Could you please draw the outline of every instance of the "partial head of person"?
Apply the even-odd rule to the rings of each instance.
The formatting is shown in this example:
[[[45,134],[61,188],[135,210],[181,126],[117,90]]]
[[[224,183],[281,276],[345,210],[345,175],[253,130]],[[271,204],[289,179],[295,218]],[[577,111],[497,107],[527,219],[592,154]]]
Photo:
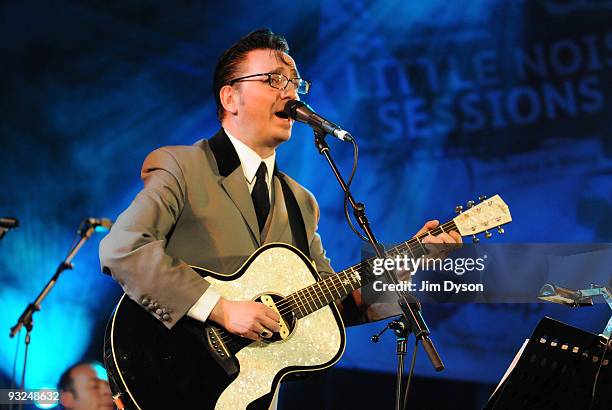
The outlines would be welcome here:
[[[112,410],[114,406],[111,393],[108,382],[98,377],[98,373],[92,363],[88,362],[80,362],[66,369],[61,376],[58,384],[58,388],[60,395],[60,403],[64,409],[71,410]]]
[[[267,29],[259,29],[243,37],[222,55],[216,66],[213,85],[217,109],[217,115],[223,127],[263,157],[270,155],[278,145],[290,138],[293,121],[282,115],[286,102],[293,99],[299,99],[299,94],[307,94],[311,84],[300,77],[295,61],[288,53],[290,49],[285,38]]]

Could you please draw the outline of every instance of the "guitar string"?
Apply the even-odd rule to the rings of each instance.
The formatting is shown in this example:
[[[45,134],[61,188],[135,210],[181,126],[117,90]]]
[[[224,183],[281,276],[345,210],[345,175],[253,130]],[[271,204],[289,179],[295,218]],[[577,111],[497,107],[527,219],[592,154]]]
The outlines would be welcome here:
[[[370,268],[369,259],[360,263],[338,273],[338,274],[315,283],[308,287],[295,293],[295,295],[300,299],[296,300],[293,294],[284,298],[279,304],[284,306],[283,315],[291,311],[295,311],[295,307],[301,310],[300,305],[307,313],[303,317],[333,302],[335,298],[329,288],[328,283],[334,284],[336,291],[339,295],[337,284],[341,283],[346,293],[346,288],[340,276],[342,274],[346,275],[349,271],[354,272],[358,272],[357,267],[362,268],[364,264],[368,264]],[[423,244],[419,240],[431,234],[439,234],[435,231],[445,232],[445,227],[447,231],[455,229],[453,220],[441,225],[433,230],[414,237],[410,240],[390,249],[385,255],[391,255],[395,254],[399,255],[407,250],[411,252],[419,247],[423,248]],[[327,298],[325,298],[326,304],[318,307],[313,296],[309,301],[306,297],[307,307],[311,309],[310,302],[311,301],[315,302],[315,309],[308,313],[306,303],[302,302],[303,298],[296,294],[299,292],[308,291],[307,297],[314,293],[317,298],[321,302],[320,294],[310,287],[317,285],[322,290],[320,283],[324,281],[333,300],[327,302]],[[223,329],[219,329],[222,334],[221,340],[225,343],[228,348],[233,349],[245,343],[252,343],[247,339],[230,333]],[[412,247],[411,243],[416,245]],[[361,282],[357,283],[361,286]],[[294,305],[293,309],[290,305]]]
[[[371,267],[370,258],[335,275],[318,282],[298,292],[302,292],[306,291],[309,293],[300,296],[296,293],[286,297],[276,306],[284,306],[278,311],[283,315],[291,311],[295,312],[295,308],[299,309],[301,315],[303,309],[307,313],[303,317],[333,302],[336,299],[327,283],[331,283],[340,297],[341,297],[339,290],[338,284],[342,284],[345,293],[346,289],[341,274],[345,275],[349,272],[355,272],[357,265],[360,269],[364,263]],[[386,252],[387,255],[398,255],[406,249],[414,256],[411,251],[420,248],[424,250],[423,244],[419,240],[431,234],[438,234],[437,231],[444,232],[444,227],[448,228],[453,226],[453,221],[444,224],[431,231],[414,237],[410,240],[395,247]],[[318,307],[316,301],[312,295],[314,294],[321,303],[320,293],[310,288],[316,285],[322,290],[321,283],[325,284],[332,299],[328,301],[326,296],[323,295],[326,303]],[[233,338],[232,334],[222,337],[222,342],[228,342],[228,338]],[[313,310],[310,302],[314,302],[315,309]],[[360,287],[362,282],[357,282]],[[296,300],[295,296],[299,297]]]
[[[328,304],[337,299],[341,298],[362,285],[361,278],[354,274],[359,274],[360,270],[364,268],[369,269],[373,268],[369,260],[368,261],[346,269],[331,276],[317,282],[288,296],[277,304],[277,308],[281,314],[286,313],[297,308],[302,316],[304,311],[308,314],[317,309]],[[393,255],[393,252],[388,252],[387,255]],[[314,304],[315,310],[311,309]]]
[[[302,313],[302,307],[306,314],[302,316],[302,317],[319,309],[314,309],[310,313],[309,310],[313,308],[308,301],[308,307],[303,301],[304,298],[295,299],[291,296],[289,296],[284,299],[289,299],[284,304],[285,307],[289,307],[289,309],[279,309],[279,314],[282,310],[283,315],[289,311],[299,309],[301,315]],[[236,336],[232,334],[228,334],[221,337],[222,342],[226,343],[227,347],[231,349],[236,347],[240,344],[240,340],[235,340],[235,338],[241,336]],[[344,272],[351,271],[355,271],[355,267],[350,267],[344,271],[340,272],[333,277],[327,278],[324,280],[326,284],[331,281],[338,292],[337,283],[341,283],[341,280],[337,280],[336,276],[340,276]],[[328,305],[336,298],[331,291],[331,289],[327,286],[329,294],[333,296],[329,301],[325,295],[322,296],[326,303],[318,308]],[[322,290],[321,284],[322,280],[312,285],[319,285],[319,288]],[[386,254],[393,254],[392,249]],[[317,298],[321,301],[321,299],[317,294]],[[291,306],[293,303],[294,307],[292,309]],[[315,302],[313,297],[311,300]]]
[[[307,306],[310,307],[312,303],[317,307],[317,301],[313,295],[318,299],[322,299],[318,295],[322,293],[326,303],[315,309],[315,310],[332,302],[336,298],[327,284],[332,284],[337,294],[341,297],[339,283],[346,292],[345,282],[346,284],[346,277],[349,272],[354,273],[365,267],[371,268],[370,258],[323,280],[317,282],[288,296],[277,304],[279,311],[283,310],[286,314],[288,312],[285,308],[294,303],[298,309],[304,308],[309,314]],[[412,251],[420,249],[425,250],[423,245],[420,240],[431,233],[434,234],[445,232],[444,228],[440,229],[438,227],[431,231],[414,237],[410,240],[399,245],[384,253],[387,255],[401,255],[401,252],[410,252],[414,258]],[[322,287],[322,283],[328,287],[328,294],[333,298],[328,302]],[[451,221],[441,225],[449,230],[454,223]],[[322,292],[317,292],[313,287],[317,285]],[[360,287],[361,283],[357,282],[360,286],[351,289],[351,291]]]
[[[330,288],[329,284],[333,285],[339,298],[341,297],[339,284],[346,290],[342,276],[346,276],[350,272],[356,272],[366,264],[371,268],[370,259],[362,262],[323,280],[315,283],[306,288],[284,298],[277,306],[280,314],[285,315],[292,311],[297,314],[296,309],[299,310],[299,314],[303,317],[333,302],[336,298]],[[387,255],[399,255],[407,250],[414,256],[413,251],[419,248],[425,250],[420,240],[430,234],[437,234],[445,231],[444,227],[448,229],[454,223],[450,221],[433,230],[414,237],[410,240],[395,247],[386,252]],[[328,289],[328,295],[332,297],[329,301],[324,292],[317,292],[312,287],[316,284],[321,291],[323,290],[321,283],[324,283]],[[323,298],[326,303],[318,305],[315,297],[321,302],[320,294],[323,294]],[[359,285],[350,291],[361,287],[361,282],[354,281]],[[221,339],[225,342],[228,339]],[[302,293],[301,297],[298,293]]]
[[[350,271],[354,273],[359,271],[355,268],[362,268],[365,263],[371,268],[370,261],[372,258],[359,263],[323,280],[317,282],[284,298],[276,307],[283,306],[279,310],[280,315],[284,315],[298,308],[301,315],[303,307],[306,313],[303,317],[325,306],[330,304],[336,299],[328,285],[328,282],[332,284],[339,296],[337,297],[342,297],[339,291],[338,284],[342,284],[342,287],[346,293],[345,281],[339,276],[346,275]],[[452,220],[437,227],[432,230],[416,236],[384,253],[387,255],[401,255],[401,252],[409,251],[414,256],[411,251],[419,249],[425,250],[420,239],[424,238],[432,234],[436,235],[456,228]],[[316,284],[322,292],[321,282],[325,284],[332,299],[329,302],[323,293],[323,299],[328,303],[318,306],[314,296],[321,302],[320,292],[312,289]],[[221,340],[225,343],[229,342],[235,337],[240,337],[230,333],[228,336],[222,336]],[[356,282],[359,286],[351,290],[357,289],[361,286],[361,282]],[[313,310],[310,302],[314,302],[315,309]],[[304,294],[305,290],[309,294]],[[302,296],[297,294],[301,292]],[[296,300],[295,296],[299,297]]]
[[[295,306],[299,309],[301,315],[301,306],[307,313],[303,317],[333,302],[336,299],[327,284],[330,283],[336,288],[336,292],[340,295],[337,285],[340,282],[346,293],[346,288],[343,281],[339,276],[344,273],[346,275],[348,271],[355,272],[357,267],[362,267],[365,262],[371,267],[369,259],[342,271],[337,274],[322,281],[317,282],[310,286],[298,292],[306,291],[311,292],[306,296],[306,303],[302,302],[304,298],[296,294],[299,299],[295,299],[293,294],[283,299],[279,305],[282,304],[289,309],[283,309],[285,314],[293,310],[295,313]],[[444,228],[451,230],[455,228],[453,220],[438,227],[431,231],[414,237],[410,240],[391,249],[384,254],[389,255],[399,255],[406,250],[411,252],[419,247],[423,248],[423,244],[418,240],[431,234],[439,234],[435,231],[445,232]],[[317,307],[315,298],[313,296],[309,301],[308,297],[314,293],[320,303],[321,299],[318,293],[309,287],[316,285],[322,290],[320,283],[324,281],[332,298],[328,303],[325,297],[326,304]],[[248,339],[232,334],[223,329],[219,329],[228,335],[222,336],[222,341],[231,349],[236,347],[246,342],[249,343]],[[309,312],[308,309],[311,309],[310,301],[314,302],[316,308]],[[359,286],[353,289],[359,288],[362,284],[358,282]],[[290,305],[294,305],[293,309]]]

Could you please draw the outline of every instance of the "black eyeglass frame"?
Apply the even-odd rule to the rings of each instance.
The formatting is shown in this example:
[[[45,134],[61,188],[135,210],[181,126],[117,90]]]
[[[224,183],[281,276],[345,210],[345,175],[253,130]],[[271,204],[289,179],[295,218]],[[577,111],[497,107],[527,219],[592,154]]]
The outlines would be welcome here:
[[[231,80],[226,84],[231,86],[236,83],[243,81],[250,78],[261,76],[267,76],[268,78],[267,82],[272,88],[282,90],[286,89],[290,83],[294,84],[295,89],[297,90],[298,94],[304,95],[308,93],[311,86],[311,82],[298,77],[294,78],[289,78],[283,74],[279,73],[257,73],[259,74],[254,74],[237,78]],[[272,75],[280,76],[286,80],[286,84],[283,88],[275,87],[272,83]],[[305,84],[304,89],[300,90],[300,85]],[[298,80],[298,85],[295,84],[294,80]]]

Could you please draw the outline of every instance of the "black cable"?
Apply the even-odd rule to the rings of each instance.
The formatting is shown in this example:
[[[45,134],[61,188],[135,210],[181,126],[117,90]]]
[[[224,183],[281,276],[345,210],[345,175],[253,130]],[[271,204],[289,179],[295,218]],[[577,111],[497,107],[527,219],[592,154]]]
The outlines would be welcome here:
[[[595,399],[596,389],[600,372],[602,367],[603,362],[605,359],[606,354],[611,341],[612,341],[612,338],[609,338],[606,343],[603,352],[602,356],[600,358],[597,372],[596,372],[593,384],[592,394],[590,403],[589,410],[591,410],[594,404]]]
[[[353,138],[352,141],[354,154],[353,152],[354,159],[353,162],[353,166],[350,177],[347,183],[347,191],[345,191],[344,200],[344,210],[345,218],[348,224],[351,229],[360,239],[364,241],[369,242],[367,238],[357,230],[353,223],[349,214],[348,205],[348,198],[347,193],[351,185],[356,172],[358,160],[358,147],[356,142]]]
[[[23,366],[21,378],[21,385],[20,389],[26,390],[25,389],[25,385],[26,367],[28,355],[30,340],[29,332],[31,332],[27,329],[26,328],[27,334],[26,332],[25,343],[25,349]]]
[[[415,365],[419,339],[415,337],[415,346],[413,352],[412,360],[405,389],[404,388],[403,409],[406,410],[407,408],[408,394],[414,369]]]
[[[17,387],[15,386],[16,374],[16,369],[20,343],[21,336],[21,332],[19,332],[17,336],[17,338],[16,343],[17,341],[16,347],[13,365],[11,379],[11,384],[10,389],[13,390]],[[11,403],[9,409],[13,409],[13,403]]]

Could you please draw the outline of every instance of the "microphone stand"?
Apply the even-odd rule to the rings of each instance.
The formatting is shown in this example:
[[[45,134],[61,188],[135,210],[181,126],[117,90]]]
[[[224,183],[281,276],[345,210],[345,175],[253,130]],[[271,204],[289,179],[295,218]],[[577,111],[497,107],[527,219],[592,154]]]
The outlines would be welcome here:
[[[16,324],[11,328],[10,337],[14,337],[20,330],[23,326],[27,331],[25,341],[25,351],[21,383],[21,389],[25,389],[25,379],[28,349],[31,339],[30,335],[33,328],[33,322],[32,318],[34,313],[40,310],[41,303],[53,288],[62,272],[66,270],[73,269],[72,260],[83,245],[91,236],[95,230],[95,225],[88,224],[85,230],[79,229],[78,233],[82,236],[79,241],[70,251],[65,260],[61,262],[52,277],[34,301],[28,305],[19,318]]]
[[[418,340],[420,340],[428,357],[436,371],[443,371],[444,365],[429,336],[430,332],[421,314],[420,303],[412,294],[410,301],[406,294],[396,289],[398,299],[398,303],[401,309],[403,318],[406,322],[407,326],[407,334],[412,332]],[[355,218],[361,228],[366,235],[378,258],[383,259],[385,256],[381,246],[376,239],[370,227],[369,222],[365,213],[365,207],[363,203],[356,202],[338,169],[331,155],[330,148],[325,139],[327,132],[314,128],[314,139],[315,145],[319,153],[325,157],[329,164],[353,210]],[[389,282],[395,284],[399,284],[395,275],[385,269],[384,273]],[[398,357],[403,365],[403,355],[398,351]],[[400,406],[401,398],[396,399],[396,405]],[[398,374],[398,386],[400,386],[401,374]],[[397,395],[400,396],[400,390]]]
[[[397,319],[395,319],[388,323],[382,331],[377,334],[372,336],[371,339],[373,343],[378,343],[382,334],[388,329],[392,329],[396,337],[396,354],[398,358],[396,378],[396,404],[395,406],[396,410],[401,410],[403,405],[401,400],[402,394],[402,382],[404,367],[404,358],[407,352],[407,339],[410,333],[410,329],[404,317],[402,316]]]

